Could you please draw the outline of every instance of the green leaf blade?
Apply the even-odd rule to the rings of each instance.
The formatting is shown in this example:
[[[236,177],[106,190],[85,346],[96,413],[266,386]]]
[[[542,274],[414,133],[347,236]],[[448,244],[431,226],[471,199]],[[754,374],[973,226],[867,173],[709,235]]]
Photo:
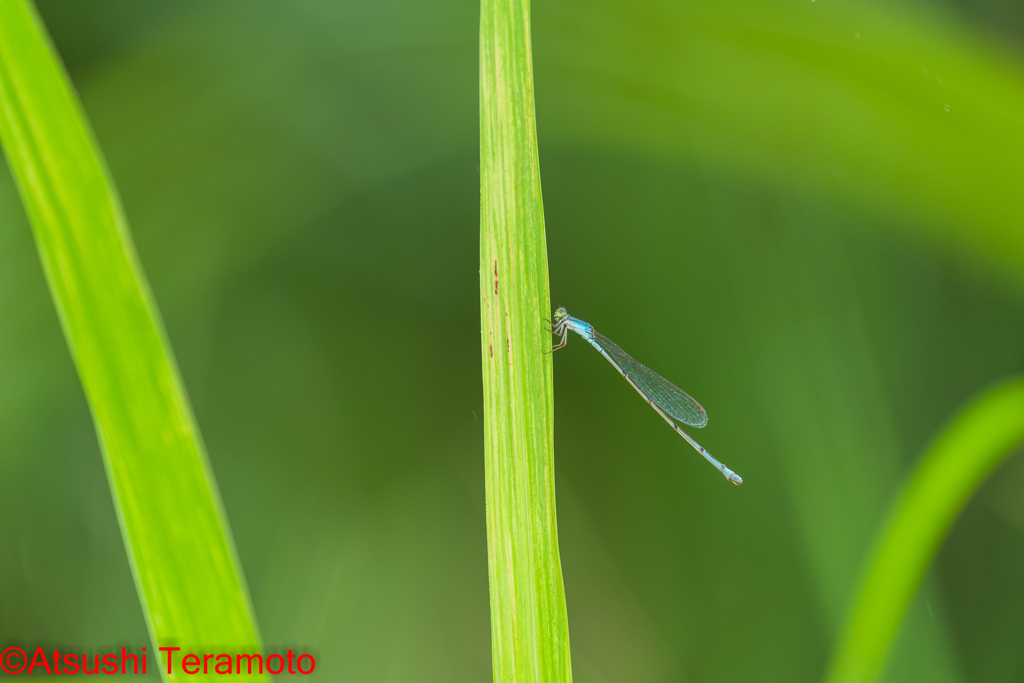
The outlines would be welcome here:
[[[93,416],[128,556],[154,646],[181,646],[181,654],[206,648],[244,652],[261,651],[260,640],[226,519],[192,412],[154,301],[134,251],[118,197],[75,94],[33,8],[23,0],[1,0],[0,5],[0,139],[29,216],[50,289]],[[208,680],[217,674],[184,675],[176,665],[176,680]],[[264,675],[244,676],[249,680],[268,680]]]
[[[954,418],[933,444],[904,487],[886,524],[881,530],[839,643],[827,679],[828,683],[866,683],[878,680],[901,621],[918,586],[953,522],[968,500],[994,469],[1024,442],[1024,380],[1017,379],[1000,385],[986,392]]]
[[[551,336],[544,331],[544,318],[550,316],[546,246],[536,136],[528,2],[485,0],[481,4],[480,49],[481,200],[481,300],[486,492],[493,670],[495,681],[571,681],[567,618],[557,542],[553,454],[553,397],[550,355]]]

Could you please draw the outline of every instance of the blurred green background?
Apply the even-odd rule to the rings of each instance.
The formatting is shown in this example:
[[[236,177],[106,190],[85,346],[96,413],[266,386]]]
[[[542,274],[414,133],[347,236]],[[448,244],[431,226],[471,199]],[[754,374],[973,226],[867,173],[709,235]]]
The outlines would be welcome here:
[[[700,399],[711,419],[696,438],[746,480],[735,490],[673,434],[598,355],[577,340],[555,357],[558,512],[576,681],[814,681],[820,679],[865,553],[899,484],[936,431],[976,391],[1024,368],[1024,53],[1024,8],[1008,0],[870,2],[798,1],[549,0],[533,6],[534,67],[553,299]],[[266,643],[315,653],[319,679],[345,681],[481,681],[491,679],[484,514],[478,287],[477,5],[469,1],[47,2],[38,6],[81,96],[120,190],[141,258],[161,307],[218,479]],[[0,641],[87,650],[148,643],[88,411],[52,306],[19,199],[5,169],[0,194]],[[886,680],[1024,682],[1024,463],[1011,459],[981,491],[957,522],[907,616]]]

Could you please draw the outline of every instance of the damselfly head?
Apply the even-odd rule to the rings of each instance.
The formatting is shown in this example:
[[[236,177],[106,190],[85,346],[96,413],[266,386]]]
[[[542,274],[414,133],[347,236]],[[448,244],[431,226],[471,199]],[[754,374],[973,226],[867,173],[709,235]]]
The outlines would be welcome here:
[[[552,319],[553,325],[557,326],[559,322],[565,318],[570,317],[565,308],[560,307],[554,312]]]

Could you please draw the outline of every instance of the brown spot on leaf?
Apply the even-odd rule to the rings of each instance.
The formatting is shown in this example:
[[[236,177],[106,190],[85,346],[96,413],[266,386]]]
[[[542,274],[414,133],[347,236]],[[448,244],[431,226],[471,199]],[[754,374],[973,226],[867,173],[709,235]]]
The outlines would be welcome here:
[[[499,280],[498,273],[498,263],[496,258],[494,264],[494,279],[495,295],[498,295]]]

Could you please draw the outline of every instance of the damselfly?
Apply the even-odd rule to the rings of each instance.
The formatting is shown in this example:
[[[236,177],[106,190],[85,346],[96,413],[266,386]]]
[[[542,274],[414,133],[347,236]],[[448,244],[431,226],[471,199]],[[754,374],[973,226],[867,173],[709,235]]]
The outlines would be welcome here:
[[[569,315],[564,308],[557,308],[552,320],[552,334],[562,337],[560,342],[552,347],[552,352],[566,346],[569,331],[575,332],[597,349],[622,375],[666,422],[730,481],[737,485],[742,484],[742,478],[711,455],[678,425],[677,421],[696,428],[703,428],[707,422],[707,415],[704,409],[696,400],[667,380],[635,360],[610,340],[599,333],[590,324]]]

